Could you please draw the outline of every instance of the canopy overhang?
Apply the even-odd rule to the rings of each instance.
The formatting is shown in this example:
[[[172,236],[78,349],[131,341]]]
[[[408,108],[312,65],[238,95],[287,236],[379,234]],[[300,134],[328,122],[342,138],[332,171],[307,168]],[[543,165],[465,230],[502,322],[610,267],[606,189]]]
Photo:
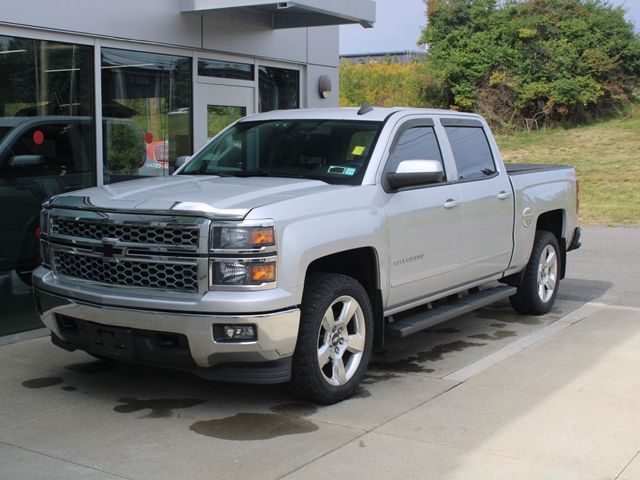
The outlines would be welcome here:
[[[273,29],[308,27],[350,24],[359,24],[366,28],[373,27],[376,14],[375,1],[371,0],[300,0],[281,2],[275,2],[271,0],[256,0],[252,1],[240,0],[182,0],[180,10],[184,13],[207,14],[228,11],[248,11],[266,15],[270,15]]]

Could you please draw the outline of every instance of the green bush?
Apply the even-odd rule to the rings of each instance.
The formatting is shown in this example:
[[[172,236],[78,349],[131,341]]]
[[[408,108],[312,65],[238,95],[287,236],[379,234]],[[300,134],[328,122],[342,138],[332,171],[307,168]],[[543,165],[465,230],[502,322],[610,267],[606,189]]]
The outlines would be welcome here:
[[[507,130],[532,126],[579,123],[615,111],[629,101],[637,99],[640,73],[640,36],[634,32],[633,25],[625,20],[623,9],[599,0],[426,0],[428,22],[419,42],[428,44],[427,64],[435,76],[442,79],[444,102],[454,109],[479,111],[494,124]]]

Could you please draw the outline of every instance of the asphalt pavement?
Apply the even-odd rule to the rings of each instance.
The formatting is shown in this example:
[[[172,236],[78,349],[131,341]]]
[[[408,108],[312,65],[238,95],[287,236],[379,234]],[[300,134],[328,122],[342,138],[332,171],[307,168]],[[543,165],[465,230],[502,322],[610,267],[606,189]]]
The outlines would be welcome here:
[[[640,291],[635,280],[639,262],[640,229],[587,228],[584,233],[584,248],[570,254],[567,280],[562,283],[556,307],[542,318],[516,315],[505,302],[488,307],[404,339],[393,339],[375,356],[361,389],[354,398],[333,406],[320,407],[292,399],[284,386],[252,386],[207,382],[182,373],[139,367],[113,366],[79,352],[69,353],[53,347],[45,337],[0,347],[0,479],[264,479],[291,479],[342,478],[635,480],[640,479],[640,372]]]

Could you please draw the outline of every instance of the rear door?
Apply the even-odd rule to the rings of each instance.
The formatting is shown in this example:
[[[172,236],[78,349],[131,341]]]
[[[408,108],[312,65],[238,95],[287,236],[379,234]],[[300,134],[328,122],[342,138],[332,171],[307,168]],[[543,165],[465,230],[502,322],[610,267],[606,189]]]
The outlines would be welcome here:
[[[511,186],[507,174],[494,157],[487,133],[482,123],[476,119],[442,118],[441,122],[445,130],[456,166],[462,202],[462,221],[461,266],[468,281],[478,280],[506,270],[511,256],[513,245],[513,198]]]
[[[432,119],[416,119],[407,121],[398,128],[383,173],[395,172],[399,163],[404,160],[436,160],[444,164],[445,178],[441,183],[389,192],[385,208],[388,224],[390,263],[390,289],[387,307],[392,308],[449,288],[456,283],[456,273],[460,259],[462,212],[459,207],[461,198],[458,185],[449,181],[451,176],[455,177],[454,169],[445,165]]]

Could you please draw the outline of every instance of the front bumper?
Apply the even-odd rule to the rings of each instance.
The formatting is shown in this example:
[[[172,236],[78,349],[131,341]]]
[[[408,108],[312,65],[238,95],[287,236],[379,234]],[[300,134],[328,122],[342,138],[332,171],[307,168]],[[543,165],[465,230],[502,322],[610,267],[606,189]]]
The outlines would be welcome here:
[[[34,291],[37,307],[43,322],[53,333],[54,343],[71,350],[79,348],[90,353],[137,363],[158,364],[169,367],[190,369],[202,376],[213,379],[257,383],[275,383],[287,381],[290,373],[290,360],[296,345],[301,310],[293,308],[271,313],[245,314],[207,314],[107,306],[57,295],[35,286]],[[166,361],[145,361],[161,358],[152,354],[153,349],[149,339],[154,334],[173,334],[185,339],[186,348],[192,362],[178,361],[176,357],[165,356]],[[252,324],[256,326],[257,340],[248,342],[221,343],[214,340],[213,325],[231,325],[236,324]],[[108,351],[104,353],[95,344],[95,336],[100,326],[105,326],[112,336],[121,339],[118,343],[127,344],[128,355],[122,358]],[[60,321],[66,318],[71,319],[82,325],[82,336],[64,328]]]

